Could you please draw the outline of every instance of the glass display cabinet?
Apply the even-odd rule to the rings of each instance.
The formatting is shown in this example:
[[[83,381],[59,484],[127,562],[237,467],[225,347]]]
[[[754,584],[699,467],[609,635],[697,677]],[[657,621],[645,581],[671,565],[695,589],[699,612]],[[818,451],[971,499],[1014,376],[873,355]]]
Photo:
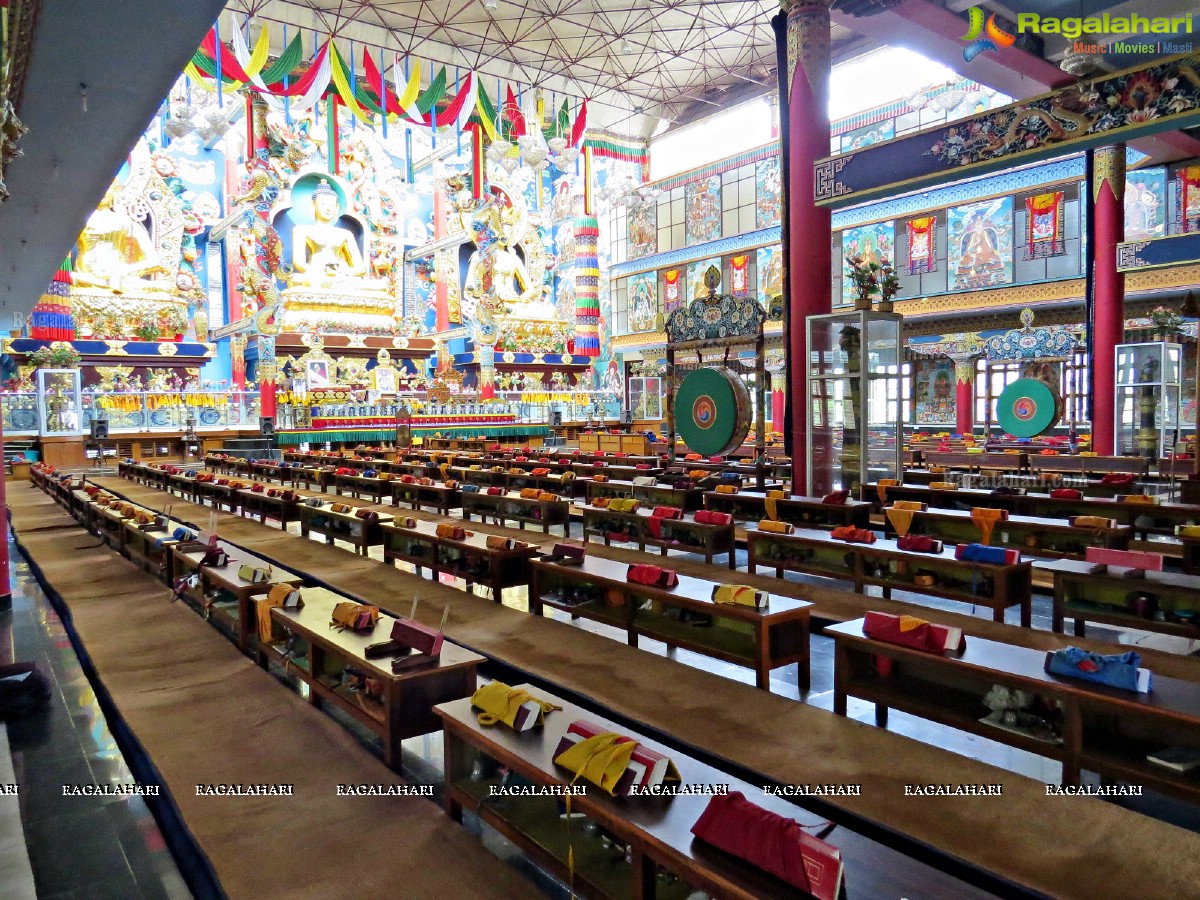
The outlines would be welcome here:
[[[1115,452],[1119,455],[1131,455],[1157,459],[1173,447],[1179,435],[1183,345],[1169,342],[1151,342],[1116,345]]]
[[[79,369],[56,369],[40,368],[36,371],[39,403],[40,433],[46,436],[73,436],[82,433],[82,417],[81,374]]]
[[[809,420],[810,424],[807,456],[808,494],[819,497],[837,489],[849,490],[852,498],[858,500],[860,484],[900,476],[902,443],[901,330],[902,316],[894,313],[854,310],[807,318]]]

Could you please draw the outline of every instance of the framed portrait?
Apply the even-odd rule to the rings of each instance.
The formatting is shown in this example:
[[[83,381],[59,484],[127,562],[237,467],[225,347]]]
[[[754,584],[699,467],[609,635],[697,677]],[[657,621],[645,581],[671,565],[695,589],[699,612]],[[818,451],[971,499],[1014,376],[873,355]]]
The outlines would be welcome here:
[[[331,380],[328,360],[309,360],[306,364],[306,378],[308,389],[319,388],[327,388],[331,386]]]

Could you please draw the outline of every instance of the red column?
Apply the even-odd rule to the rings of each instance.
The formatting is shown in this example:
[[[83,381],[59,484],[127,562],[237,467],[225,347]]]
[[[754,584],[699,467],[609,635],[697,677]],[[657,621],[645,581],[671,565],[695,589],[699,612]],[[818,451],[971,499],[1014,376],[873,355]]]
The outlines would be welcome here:
[[[786,34],[776,25],[777,40],[782,41],[787,53],[786,98],[781,95],[782,118],[786,118],[786,180],[784,246],[788,300],[786,321],[789,356],[787,398],[791,406],[791,447],[795,462],[792,484],[793,494],[804,495],[809,492],[805,462],[809,451],[809,408],[806,384],[807,373],[806,318],[831,312],[831,212],[814,204],[814,162],[830,154],[830,132],[828,104],[830,65],[830,0],[799,0],[790,6],[785,2]]]
[[[257,338],[258,354],[257,382],[260,395],[260,416],[274,418],[276,413],[277,374],[274,344],[277,325],[272,329],[267,330],[271,333],[259,333]],[[254,158],[261,150],[265,153],[268,149],[266,126],[267,105],[262,98],[256,95],[246,97],[247,133],[248,144],[246,151],[248,158]],[[259,217],[269,225],[269,211],[260,208]],[[274,315],[275,323],[280,323],[283,313],[280,308]]]
[[[1094,323],[1091,339],[1094,359],[1091,371],[1092,419],[1092,449],[1101,455],[1114,454],[1115,378],[1115,346],[1124,340],[1124,276],[1116,268],[1116,247],[1124,238],[1123,202],[1125,178],[1125,145],[1119,144],[1095,149],[1092,181],[1094,246],[1093,295]]]
[[[973,429],[974,393],[974,358],[964,362],[956,362],[956,431],[963,435],[970,435]]]

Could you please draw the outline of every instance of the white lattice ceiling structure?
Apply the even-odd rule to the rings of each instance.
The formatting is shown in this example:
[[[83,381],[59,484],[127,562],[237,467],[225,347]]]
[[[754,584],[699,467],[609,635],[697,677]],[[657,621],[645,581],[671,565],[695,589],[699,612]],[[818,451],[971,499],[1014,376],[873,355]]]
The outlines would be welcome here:
[[[778,0],[503,0],[491,11],[478,0],[230,0],[225,23],[243,25],[248,13],[258,21],[286,23],[344,39],[360,41],[448,66],[475,70],[508,83],[536,86],[574,98],[590,97],[591,123],[623,133],[646,136],[663,120],[678,121],[696,118],[739,97],[762,93],[776,86],[776,49],[769,18],[778,10]],[[846,29],[835,25],[833,35],[836,48],[857,39]]]

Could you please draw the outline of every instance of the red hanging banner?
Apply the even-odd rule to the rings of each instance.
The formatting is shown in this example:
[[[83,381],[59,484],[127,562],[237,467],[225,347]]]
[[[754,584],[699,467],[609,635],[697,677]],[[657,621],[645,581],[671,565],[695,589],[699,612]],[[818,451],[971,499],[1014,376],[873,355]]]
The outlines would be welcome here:
[[[682,270],[672,269],[664,273],[665,288],[664,293],[664,313],[668,314],[681,305],[681,280]]]
[[[910,275],[927,273],[936,271],[937,265],[935,252],[937,216],[929,216],[911,220],[906,223],[907,251],[906,274]]]
[[[1178,199],[1177,203],[1180,210],[1181,231],[1186,232],[1200,231],[1200,166],[1190,166],[1179,169],[1177,173],[1178,183]]]
[[[1025,259],[1036,259],[1065,254],[1065,243],[1063,238],[1062,219],[1064,192],[1059,191],[1050,193],[1041,194],[1026,198],[1025,203],[1027,214]]]
[[[744,295],[749,291],[748,270],[749,255],[738,255],[730,258],[732,293],[736,295]]]

